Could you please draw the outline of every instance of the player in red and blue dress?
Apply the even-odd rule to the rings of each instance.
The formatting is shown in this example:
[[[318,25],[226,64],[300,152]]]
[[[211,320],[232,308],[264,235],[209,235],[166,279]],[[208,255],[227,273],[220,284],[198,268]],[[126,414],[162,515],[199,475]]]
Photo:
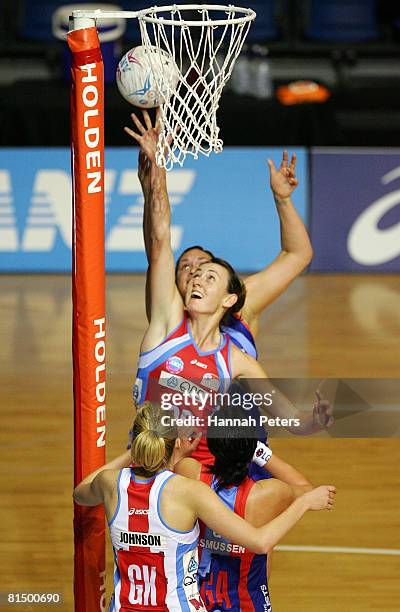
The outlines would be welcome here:
[[[254,336],[258,327],[258,319],[263,310],[280,295],[308,264],[312,255],[312,249],[306,229],[293,204],[291,196],[298,183],[295,174],[296,158],[294,154],[289,165],[288,155],[285,150],[279,169],[269,159],[270,185],[277,209],[281,227],[281,251],[273,262],[262,270],[245,279],[246,299],[239,312],[229,316],[220,329],[229,335],[233,343],[252,357],[257,358],[257,353]],[[144,196],[144,240],[149,269],[146,281],[146,311],[149,322],[152,315],[152,284],[150,280],[150,274],[154,267],[162,266],[162,260],[166,252],[172,254],[170,238],[170,208],[168,198],[161,199],[154,196],[156,192],[154,177],[154,152],[158,137],[158,126],[153,128],[147,112],[143,112],[143,123],[135,116],[131,116],[139,134],[126,127],[126,131],[141,146],[138,173]],[[180,295],[184,298],[189,280],[199,265],[208,261],[213,257],[212,253],[200,246],[193,246],[186,249],[180,256],[176,264],[175,271],[176,284]],[[165,171],[159,168],[157,172],[162,175]]]
[[[267,565],[267,555],[254,554],[242,547],[231,543],[202,523],[199,542],[201,555],[199,569],[199,574],[201,582],[201,595],[208,610],[247,612],[272,611],[268,586]],[[247,500],[256,482],[246,476],[240,485],[227,487],[219,490],[218,495],[225,505],[241,517],[245,516]],[[208,485],[212,490],[217,491],[218,478],[207,470],[206,465],[201,467],[200,480]]]
[[[231,340],[227,333],[221,333],[219,345],[213,350],[203,351],[198,347],[191,331],[187,312],[183,310],[183,318],[179,325],[156,347],[145,352],[141,352],[139,356],[137,376],[134,387],[134,398],[137,403],[141,403],[147,399],[160,401],[160,398],[152,395],[163,393],[189,393],[198,391],[205,394],[211,391],[224,393],[229,387],[231,383],[231,371],[230,362]]]
[[[286,508],[293,500],[311,488],[306,486],[291,486],[275,479],[255,481],[249,477],[249,468],[257,443],[253,436],[252,427],[243,425],[240,430],[233,428],[227,429],[224,438],[218,437],[218,427],[210,425],[208,442],[213,458],[212,463],[207,466],[203,465],[191,458],[184,459],[175,466],[175,472],[184,476],[203,481],[217,494],[227,507],[254,525],[262,524],[272,520]],[[200,524],[200,534],[199,547],[200,555],[199,572],[202,597],[208,611],[233,612],[253,612],[270,611],[271,607],[268,584],[268,554],[255,554],[244,547],[238,546],[204,524]],[[240,412],[228,408],[224,414],[225,418],[245,416],[244,411]]]
[[[207,399],[211,392],[222,393],[227,392],[231,384],[230,352],[232,343],[228,334],[221,333],[219,346],[211,351],[201,351],[197,345],[192,335],[188,320],[188,313],[184,310],[182,322],[155,348],[139,355],[137,376],[134,386],[134,399],[136,403],[141,403],[146,400],[155,401],[163,405],[169,405],[161,398],[174,394],[187,394],[185,404],[179,409],[175,407],[177,417],[184,417],[190,414],[198,418],[195,429],[206,434],[207,429],[206,422],[207,417],[212,411],[212,401]],[[195,452],[197,460],[205,462],[210,460],[210,454],[208,450],[204,434]],[[193,395],[199,399],[204,398],[202,402],[197,405],[190,399]]]
[[[127,130],[141,146],[139,175],[145,196],[144,223],[144,236],[149,265],[146,281],[146,297],[149,326],[142,341],[139,368],[143,375],[139,374],[136,396],[142,399],[149,396],[147,378],[154,379],[162,388],[165,377],[157,379],[157,350],[168,341],[170,336],[182,323],[184,310],[187,312],[187,329],[183,330],[184,337],[188,330],[197,352],[203,356],[219,351],[224,337],[221,327],[226,326],[232,333],[229,363],[229,379],[244,378],[258,380],[267,378],[265,373],[254,357],[247,352],[256,348],[244,321],[255,326],[260,306],[265,300],[255,289],[259,282],[275,281],[272,292],[275,297],[284,289],[276,286],[276,277],[283,277],[285,287],[293,278],[293,270],[299,266],[299,258],[292,253],[290,258],[284,252],[268,269],[267,278],[261,273],[248,277],[245,287],[230,265],[206,252],[199,249],[191,249],[183,253],[178,263],[175,277],[173,254],[171,247],[170,212],[165,170],[156,165],[156,153],[159,125],[153,128],[148,113],[144,112],[144,126],[135,115],[131,115],[140,134]],[[290,200],[290,195],[297,183],[294,173],[295,157],[288,166],[288,156],[285,152],[279,171],[270,161],[271,183],[275,184],[275,196],[285,199],[281,203],[288,211],[281,214],[289,216],[287,232],[282,227],[282,235],[288,237],[293,231],[298,237],[292,237],[295,243],[299,242],[300,225],[306,231]],[[307,433],[321,428],[318,422],[325,422],[330,418],[317,402],[311,417],[305,417],[275,390],[273,406],[269,410],[270,416],[298,418],[301,425],[296,431],[300,433]],[[152,370],[150,376],[146,368],[150,365]],[[148,353],[150,362],[145,366]],[[283,258],[288,265],[282,267]],[[171,366],[174,355],[169,357]],[[143,383],[147,393],[143,394]]]
[[[274,545],[301,517],[307,509],[321,509],[329,504],[329,487],[323,487],[304,498],[303,503],[277,519],[274,523],[256,529],[227,509],[214,493],[202,483],[171,473],[178,428],[163,423],[161,406],[146,402],[138,410],[133,427],[131,450],[85,477],[74,491],[74,499],[79,504],[90,506],[104,504],[113,547],[115,567],[114,576],[114,592],[110,607],[110,612],[147,612],[152,609],[161,612],[185,612],[206,611],[199,592],[197,551],[199,530],[197,518],[240,546],[247,547],[261,554]]]
[[[220,498],[228,508],[255,525],[272,520],[277,515],[284,510],[301,491],[274,479],[256,482],[250,478],[248,469],[257,443],[253,437],[245,438],[253,433],[250,427],[243,427],[239,433],[232,428],[224,439],[212,437],[217,433],[210,427],[209,447],[213,455],[213,463],[208,466],[202,465],[191,458],[181,460],[175,468],[177,473],[206,483]],[[199,550],[200,554],[199,573],[201,587],[200,591],[207,610],[225,612],[270,612],[272,608],[269,593],[267,564],[268,558],[266,554],[255,554],[225,538],[204,524],[200,524]],[[227,417],[233,416],[233,411],[229,409],[225,412]]]
[[[166,524],[159,511],[161,494],[168,480],[175,475],[169,470],[161,471],[147,479],[138,478],[132,468],[125,468],[120,471],[117,484],[118,490],[118,506],[109,524],[114,557],[114,594],[108,612],[124,611],[130,603],[137,610],[163,610],[180,611],[202,609],[203,605],[200,598],[196,581],[184,578],[196,574],[198,567],[197,549],[199,530],[197,523],[192,529],[180,534]]]

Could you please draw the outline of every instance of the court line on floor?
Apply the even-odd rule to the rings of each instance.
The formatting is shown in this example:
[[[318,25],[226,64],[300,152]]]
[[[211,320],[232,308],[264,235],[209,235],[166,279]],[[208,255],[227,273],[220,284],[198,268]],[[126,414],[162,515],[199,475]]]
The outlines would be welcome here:
[[[277,551],[288,552],[306,552],[329,553],[358,554],[381,555],[396,556],[400,556],[400,549],[371,548],[353,547],[318,546],[294,545],[278,545],[273,549]]]

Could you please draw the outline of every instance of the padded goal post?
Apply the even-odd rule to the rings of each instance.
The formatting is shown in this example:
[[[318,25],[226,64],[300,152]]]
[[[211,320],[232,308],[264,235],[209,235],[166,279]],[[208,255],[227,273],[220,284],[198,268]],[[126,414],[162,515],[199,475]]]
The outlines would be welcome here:
[[[73,55],[71,99],[71,138],[73,189],[73,253],[72,276],[73,312],[73,378],[74,400],[74,482],[75,486],[87,475],[105,463],[105,267],[104,244],[104,101],[103,64],[96,27],[73,30],[68,35],[68,43]],[[105,575],[105,519],[103,506],[89,508],[74,504],[74,542],[75,546],[74,575],[75,612],[97,612],[106,610]]]
[[[71,29],[66,39],[72,52],[71,136],[73,187],[73,370],[75,430],[74,479],[75,486],[91,472],[105,464],[105,292],[104,221],[104,89],[103,64],[96,25],[97,19],[115,18],[138,18],[143,45],[147,52],[155,87],[161,96],[160,133],[158,144],[157,163],[169,170],[175,162],[182,165],[187,153],[197,158],[199,153],[206,155],[223,149],[215,116],[222,90],[230,76],[250,26],[256,15],[251,9],[222,5],[190,4],[147,8],[139,12],[90,10],[72,10]],[[88,508],[74,504],[74,536],[75,550],[74,571],[75,612],[97,612],[106,610],[105,575],[105,520],[103,507]],[[170,55],[180,73],[176,88],[167,87],[167,95],[163,94],[162,84],[166,77],[159,62],[154,61],[153,48],[162,50]]]

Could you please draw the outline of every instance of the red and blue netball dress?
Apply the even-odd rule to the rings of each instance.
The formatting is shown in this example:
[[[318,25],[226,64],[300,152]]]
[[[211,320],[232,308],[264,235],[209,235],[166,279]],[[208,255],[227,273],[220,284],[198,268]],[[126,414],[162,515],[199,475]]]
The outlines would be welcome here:
[[[191,332],[187,313],[185,312],[181,323],[156,347],[150,351],[141,353],[139,357],[137,376],[134,388],[134,399],[139,404],[146,400],[154,401],[161,404],[162,396],[177,394],[193,394],[197,397],[210,398],[203,409],[198,405],[181,405],[178,416],[186,417],[189,413],[204,419],[204,426],[199,428],[205,433],[207,428],[207,415],[213,411],[212,398],[212,392],[221,393],[226,393],[231,384],[231,373],[230,360],[231,340],[227,334],[221,332],[221,341],[219,347],[213,351],[205,352],[199,350]],[[202,439],[193,456],[201,462],[213,463],[213,458],[206,444],[205,435]]]
[[[162,396],[189,393],[201,398],[210,394],[210,403],[203,409],[198,406],[181,406],[176,416],[185,417],[190,413],[203,419],[203,426],[197,424],[197,428],[203,431],[203,436],[192,457],[204,464],[214,463],[214,458],[210,452],[205,438],[207,429],[206,418],[216,407],[212,402],[212,392],[221,393],[231,392],[242,393],[242,389],[237,385],[231,386],[232,379],[230,361],[231,346],[233,341],[228,333],[222,332],[220,346],[213,351],[203,352],[198,348],[191,332],[187,312],[184,312],[182,322],[156,348],[139,354],[138,369],[133,394],[135,402],[139,404],[146,400],[161,403]],[[256,480],[270,477],[264,468],[252,463],[250,469],[252,478]],[[243,329],[252,338],[251,332],[239,318],[231,317],[238,329]],[[253,416],[258,420],[260,414],[254,406],[248,415]],[[266,440],[261,430],[259,433],[261,442]],[[244,344],[244,332],[240,337]],[[238,335],[235,344],[239,345]],[[255,351],[253,338],[253,352]],[[250,351],[250,344],[246,345]]]
[[[233,544],[201,524],[199,547],[200,555],[199,572],[201,597],[208,611],[223,612],[272,612],[269,594],[267,574],[267,555],[259,555],[249,552],[246,548]],[[226,506],[240,516],[244,517],[247,498],[255,482],[247,477],[239,487],[235,486],[223,489],[217,493]],[[218,480],[203,467],[200,478],[215,491]]]
[[[221,330],[228,334],[235,345],[241,350],[256,359],[258,356],[254,337],[247,323],[241,319],[239,315],[234,314],[230,316],[227,324],[221,326]],[[269,478],[272,476],[262,467],[252,462],[249,467],[249,476],[254,480]],[[260,414],[257,407],[253,406],[251,410],[248,412],[248,416],[253,416],[258,423]],[[259,440],[267,445],[267,438],[265,434],[265,430],[260,425],[259,430]],[[229,392],[242,394],[243,391],[240,386],[234,385]]]
[[[229,335],[232,341],[238,348],[256,359],[257,359],[257,351],[254,337],[248,325],[236,314],[234,314],[229,316],[227,324],[221,326],[221,330]]]
[[[108,612],[146,612],[152,610],[161,612],[183,612],[206,611],[200,596],[197,577],[198,569],[198,558],[197,553],[199,530],[198,523],[189,531],[177,531],[169,527],[164,521],[160,511],[160,496],[165,485],[175,474],[166,470],[145,481],[136,479],[132,468],[125,468],[120,471],[118,482],[118,505],[114,516],[109,524],[114,556],[114,591]]]

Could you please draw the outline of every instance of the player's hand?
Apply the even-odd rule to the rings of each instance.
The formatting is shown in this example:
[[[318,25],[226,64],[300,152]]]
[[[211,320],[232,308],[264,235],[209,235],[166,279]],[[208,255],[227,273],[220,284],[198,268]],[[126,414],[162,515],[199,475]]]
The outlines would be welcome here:
[[[200,442],[201,436],[201,432],[198,432],[191,437],[187,438],[181,437],[177,439],[176,445],[172,457],[172,464],[175,465],[181,460],[190,456],[196,449]]]
[[[280,167],[277,169],[271,159],[268,159],[268,162],[270,174],[270,186],[273,193],[276,198],[281,199],[289,198],[298,184],[295,174],[296,160],[296,154],[292,154],[290,165],[288,162],[288,152],[284,150],[282,160]]]
[[[159,108],[157,109],[155,126],[153,127],[148,111],[143,109],[143,121],[140,120],[134,112],[131,115],[132,120],[137,130],[137,132],[128,127],[124,126],[124,131],[132,137],[140,146],[142,152],[146,155],[149,162],[153,163],[156,159],[156,154],[158,139],[160,132],[160,111]]]
[[[318,432],[330,427],[334,423],[333,411],[333,407],[331,403],[323,398],[319,389],[317,389],[316,394],[316,399],[313,407],[312,420],[313,418],[312,427],[313,432]]]
[[[322,510],[324,509],[331,510],[333,507],[336,491],[335,486],[331,485],[323,485],[316,488],[311,491],[304,493],[302,497],[307,503],[309,510]]]

